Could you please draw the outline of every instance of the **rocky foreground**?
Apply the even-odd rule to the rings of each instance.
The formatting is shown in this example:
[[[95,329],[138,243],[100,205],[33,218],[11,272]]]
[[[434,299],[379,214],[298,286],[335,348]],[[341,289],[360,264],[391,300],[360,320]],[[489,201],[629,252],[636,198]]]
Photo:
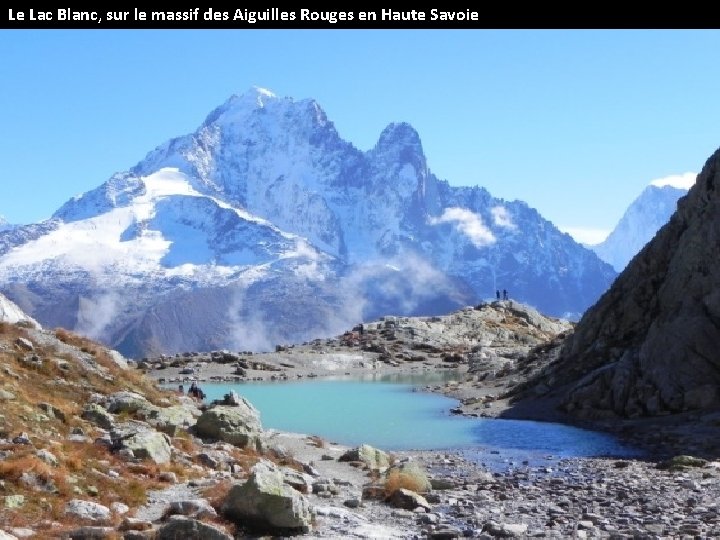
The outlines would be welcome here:
[[[428,471],[433,489],[424,494],[426,505],[415,509],[378,512],[365,497],[354,513],[405,531],[406,537],[454,538],[459,537],[556,537],[671,538],[687,536],[710,537],[720,535],[717,523],[718,468],[713,460],[682,456],[689,451],[711,458],[716,443],[711,418],[665,417],[662,425],[629,419],[610,423],[585,425],[611,430],[649,453],[645,459],[581,458],[561,460],[550,455],[544,465],[505,461],[486,465],[459,452],[449,454],[426,452],[400,453],[395,457],[411,457]],[[276,380],[345,375],[352,376],[447,371],[455,380],[425,388],[458,398],[457,414],[494,417],[522,417],[579,422],[556,408],[557,402],[542,400],[541,391],[532,411],[515,411],[513,398],[527,381],[553,364],[559,343],[574,329],[569,322],[545,317],[525,306],[509,300],[464,309],[444,317],[414,318],[389,317],[357,327],[336,338],[292,346],[278,346],[275,352],[260,354],[217,352],[211,354],[189,353],[169,358],[147,359],[143,366],[165,383],[260,380]],[[335,532],[351,537],[371,537],[358,524]]]
[[[553,537],[667,538],[720,536],[720,464],[692,456],[659,456],[642,459],[560,459],[550,455],[541,463],[522,462],[509,455],[470,456],[462,452],[388,452],[365,445],[353,449],[313,436],[266,430],[254,405],[232,392],[219,402],[207,403],[177,393],[175,385],[216,381],[429,372],[451,374],[454,381],[426,388],[461,398],[456,413],[499,417],[511,409],[511,392],[544,365],[543,355],[573,327],[569,322],[544,317],[528,307],[509,301],[480,305],[445,316],[419,319],[390,317],[358,327],[336,338],[294,346],[278,346],[274,353],[256,354],[221,351],[133,361],[65,330],[43,330],[30,320],[0,325],[0,538],[219,539],[298,536],[305,538],[440,538]],[[153,379],[169,384],[172,390],[163,390]]]

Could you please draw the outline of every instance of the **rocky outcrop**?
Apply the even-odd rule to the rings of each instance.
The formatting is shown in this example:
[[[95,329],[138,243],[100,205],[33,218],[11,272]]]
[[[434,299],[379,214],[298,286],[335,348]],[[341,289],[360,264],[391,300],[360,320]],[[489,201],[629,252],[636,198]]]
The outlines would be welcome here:
[[[134,392],[123,391],[115,393],[108,397],[106,407],[107,411],[114,414],[120,414],[124,413],[138,415],[142,417],[150,416],[158,408],[153,405],[143,396]]]
[[[113,444],[114,449],[121,450],[131,451],[133,456],[140,459],[147,459],[159,464],[167,463],[171,460],[172,454],[172,447],[168,436],[153,429],[145,423],[137,421],[130,421],[130,422],[119,424],[114,427],[110,434]]]
[[[166,524],[159,528],[154,538],[157,540],[173,540],[181,538],[187,540],[232,540],[232,536],[215,526],[193,519],[179,516],[175,516]]]
[[[251,447],[257,449],[262,448],[262,427],[258,410],[249,402],[242,397],[236,406],[221,405],[213,407],[203,412],[196,422],[195,431],[199,437],[213,439],[225,442],[241,447]]]
[[[694,410],[706,410],[720,406],[720,358],[717,353],[720,336],[720,268],[717,264],[717,249],[720,244],[720,149],[709,158],[688,195],[679,200],[677,210],[670,220],[632,261],[602,298],[583,316],[574,333],[563,344],[559,359],[550,370],[546,370],[539,383],[555,389],[565,411],[584,418],[652,416]]]
[[[363,444],[358,447],[347,452],[341,456],[338,461],[360,462],[365,466],[372,470],[386,471],[390,464],[390,456],[385,452],[366,444]]]
[[[94,502],[77,499],[73,499],[67,503],[64,514],[69,515],[81,520],[96,522],[104,522],[109,520],[111,516],[111,512],[109,508]]]
[[[236,485],[230,490],[222,507],[222,513],[241,524],[251,524],[254,528],[266,531],[283,532],[295,531],[308,532],[311,526],[312,515],[309,503],[306,497],[284,483],[283,473],[274,463],[262,459],[254,466],[246,483]]]

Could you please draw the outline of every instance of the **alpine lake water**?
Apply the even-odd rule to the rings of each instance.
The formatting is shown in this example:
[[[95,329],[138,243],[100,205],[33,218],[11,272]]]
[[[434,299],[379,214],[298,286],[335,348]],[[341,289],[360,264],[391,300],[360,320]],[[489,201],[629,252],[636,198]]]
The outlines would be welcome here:
[[[361,378],[338,377],[287,382],[250,382],[227,384],[203,384],[207,402],[221,398],[231,390],[246,398],[259,410],[263,427],[318,436],[328,441],[350,446],[366,443],[383,450],[448,450],[461,451],[472,460],[497,462],[524,461],[536,463],[553,458],[610,456],[617,457],[632,457],[641,455],[639,451],[625,445],[609,434],[591,431],[557,423],[465,417],[448,412],[459,403],[448,397],[421,390],[425,385],[443,383],[452,373],[376,376]]]

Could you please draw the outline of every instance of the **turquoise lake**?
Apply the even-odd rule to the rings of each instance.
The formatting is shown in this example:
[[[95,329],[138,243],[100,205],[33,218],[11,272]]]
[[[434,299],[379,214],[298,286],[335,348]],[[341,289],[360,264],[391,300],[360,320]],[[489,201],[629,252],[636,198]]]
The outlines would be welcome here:
[[[232,389],[247,399],[260,411],[263,427],[318,436],[332,442],[347,445],[366,443],[387,450],[401,450],[462,449],[472,451],[500,451],[500,455],[512,455],[514,459],[529,459],[548,454],[559,457],[602,456],[629,456],[638,454],[635,450],[625,446],[608,434],[585,430],[561,424],[527,421],[472,418],[450,414],[449,410],[458,404],[456,400],[418,389],[427,384],[438,383],[442,377],[391,377],[365,380],[349,379],[317,379],[292,382],[260,382],[225,384],[201,384],[207,395],[206,402],[220,398]]]

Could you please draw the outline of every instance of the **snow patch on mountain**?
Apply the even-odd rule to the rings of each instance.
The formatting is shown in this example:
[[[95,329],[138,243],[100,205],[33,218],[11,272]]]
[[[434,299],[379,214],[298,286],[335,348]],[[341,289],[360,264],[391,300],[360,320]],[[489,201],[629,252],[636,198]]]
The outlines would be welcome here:
[[[40,328],[39,323],[29,316],[18,306],[4,295],[0,294],[0,321],[10,323],[26,322],[37,328]]]

